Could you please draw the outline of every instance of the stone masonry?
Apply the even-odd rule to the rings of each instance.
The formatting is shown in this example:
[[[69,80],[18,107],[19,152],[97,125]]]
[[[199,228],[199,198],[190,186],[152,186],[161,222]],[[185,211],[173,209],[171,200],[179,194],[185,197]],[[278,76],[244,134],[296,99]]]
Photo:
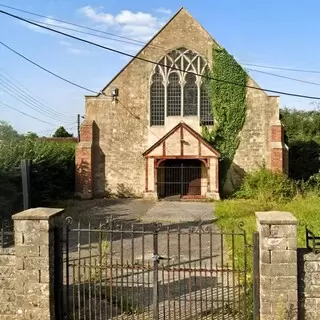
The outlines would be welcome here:
[[[15,267],[16,263],[15,252],[14,248],[0,248],[0,320],[14,320],[16,314],[15,295],[16,282]]]
[[[81,129],[81,140],[77,148],[76,159],[77,178],[76,183],[77,195],[87,198],[100,195],[125,193],[129,195],[142,196],[145,190],[146,171],[144,158],[142,154],[182,120],[196,131],[201,134],[202,130],[197,116],[184,117],[180,116],[166,117],[166,122],[164,126],[150,126],[150,78],[154,69],[155,65],[136,59],[132,59],[97,96],[87,96],[85,100],[86,113],[84,122]],[[272,141],[271,126],[275,123],[279,127],[279,97],[267,96],[265,92],[248,88],[246,97],[247,107],[247,113],[243,129],[240,135],[240,143],[231,168],[225,188],[231,190],[244,173],[255,169],[265,163],[268,168],[283,171],[285,166],[286,157],[283,140]],[[192,17],[188,11],[182,8],[138,54],[139,57],[157,62],[172,50],[182,47],[189,49],[201,56],[211,67],[212,59],[212,47],[221,47],[202,26]],[[111,99],[112,91],[116,88],[120,89],[117,99]],[[95,123],[98,134],[92,137],[92,128]],[[250,77],[247,85],[258,86]]]
[[[309,252],[311,250],[303,249],[298,249],[299,269],[299,299],[300,313],[301,319],[306,320],[316,320],[320,318],[320,253]]]
[[[54,241],[61,229],[61,215],[63,210],[59,209],[39,208],[24,211],[13,216],[14,221],[15,243],[15,278],[16,282],[15,289],[15,308],[17,319],[26,320],[32,319],[51,320],[58,319],[55,315],[55,311],[56,304],[60,302],[55,297],[55,292],[54,279],[60,276],[60,271],[55,269],[55,250]]]
[[[260,246],[259,250],[260,254],[260,320],[295,320],[298,316],[298,292],[297,269],[297,220],[291,213],[285,212],[256,212],[257,223],[257,227],[260,237]]]

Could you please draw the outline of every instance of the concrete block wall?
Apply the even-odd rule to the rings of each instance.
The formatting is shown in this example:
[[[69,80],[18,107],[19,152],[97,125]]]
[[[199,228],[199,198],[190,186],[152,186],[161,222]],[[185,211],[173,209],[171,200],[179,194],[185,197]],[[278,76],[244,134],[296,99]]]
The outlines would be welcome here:
[[[12,248],[0,248],[0,319],[5,320],[14,320],[16,313],[16,295],[15,297],[16,281],[15,267],[16,263],[15,250],[12,246]]]

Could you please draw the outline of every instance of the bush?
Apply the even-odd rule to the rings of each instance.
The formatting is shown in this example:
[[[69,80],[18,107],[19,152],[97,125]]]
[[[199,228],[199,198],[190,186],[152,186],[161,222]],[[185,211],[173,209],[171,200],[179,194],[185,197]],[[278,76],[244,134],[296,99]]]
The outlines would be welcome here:
[[[235,193],[235,198],[249,199],[253,199],[260,200],[265,202],[276,201],[288,200],[292,199],[296,192],[296,188],[294,183],[286,176],[282,174],[273,172],[265,168],[260,169],[246,175],[240,190]]]
[[[44,205],[48,205],[51,201],[68,197],[74,193],[74,173],[75,143],[61,143],[49,141],[40,141],[29,139],[18,139],[7,142],[0,143],[0,186],[1,201],[5,200],[5,206],[0,209],[0,215],[1,217],[10,215],[18,210],[22,209],[21,184],[21,177],[20,164],[21,160],[26,159],[32,160],[31,178],[32,192],[31,203],[33,207]]]

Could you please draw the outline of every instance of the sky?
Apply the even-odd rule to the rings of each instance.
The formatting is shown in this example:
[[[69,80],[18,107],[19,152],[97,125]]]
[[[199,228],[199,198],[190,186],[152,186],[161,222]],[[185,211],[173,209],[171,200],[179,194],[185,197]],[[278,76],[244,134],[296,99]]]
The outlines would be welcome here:
[[[0,0],[0,4],[7,5],[46,16],[42,18],[0,7],[0,9],[26,18],[79,30],[78,28],[51,20],[51,18],[59,19],[122,36],[145,42],[149,40],[170,18],[181,6],[185,7],[208,32],[241,63],[306,70],[320,71],[320,60],[318,56],[320,49],[320,5],[320,1],[282,0],[257,1],[219,0],[178,1],[114,0],[103,1],[99,0]],[[21,133],[32,131],[42,135],[51,135],[57,127],[62,125],[75,134],[77,114],[84,115],[84,96],[92,93],[73,86],[41,70],[0,45],[0,120],[6,120]],[[0,41],[42,66],[57,74],[90,90],[100,91],[115,74],[128,62],[128,58],[40,29],[4,15],[0,13]],[[249,71],[250,76],[263,88],[320,97],[320,73],[296,72],[257,67],[251,67],[257,70],[316,83],[317,85],[298,82],[253,71]],[[66,30],[61,30],[107,46],[133,54],[140,50],[140,46],[108,39],[79,34]],[[280,95],[280,107],[294,107],[298,109],[311,109],[316,107],[317,100]]]

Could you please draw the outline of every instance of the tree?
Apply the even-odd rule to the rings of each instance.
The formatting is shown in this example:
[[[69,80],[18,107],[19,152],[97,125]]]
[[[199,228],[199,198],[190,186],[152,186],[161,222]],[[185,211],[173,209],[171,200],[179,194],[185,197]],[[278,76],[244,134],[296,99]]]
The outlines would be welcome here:
[[[298,110],[294,108],[285,108],[281,110],[281,119],[284,124],[285,134],[285,141],[289,148],[289,175],[293,178],[299,180],[301,179],[308,180],[310,176],[319,172],[320,170],[320,112],[319,108],[312,110]]]
[[[29,131],[25,134],[25,138],[30,139],[34,139],[38,138],[38,135],[36,133]]]
[[[0,141],[9,141],[14,139],[21,138],[21,136],[8,122],[0,120]]]
[[[53,137],[73,137],[73,134],[70,133],[66,131],[66,129],[62,126],[58,128],[53,135]]]

